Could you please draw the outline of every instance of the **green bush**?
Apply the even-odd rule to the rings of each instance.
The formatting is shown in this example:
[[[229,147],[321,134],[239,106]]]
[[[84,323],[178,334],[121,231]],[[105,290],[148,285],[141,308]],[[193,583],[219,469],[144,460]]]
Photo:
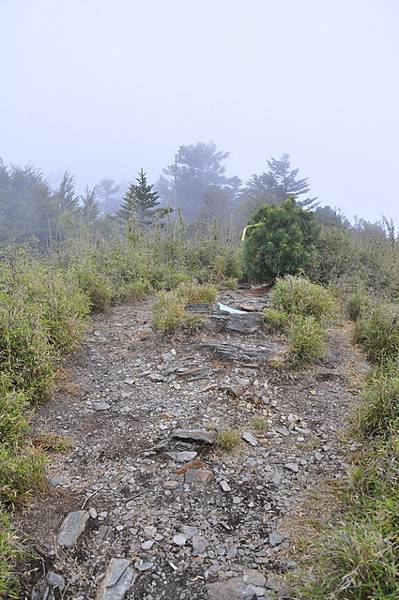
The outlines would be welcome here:
[[[280,205],[264,205],[257,210],[247,226],[244,247],[244,268],[247,275],[252,279],[259,281],[267,281],[286,274],[296,274],[306,269],[314,253],[315,245],[319,232],[319,228],[312,213],[297,205],[292,198]]]
[[[151,288],[149,281],[145,280],[139,280],[134,282],[124,284],[119,288],[117,293],[115,297],[118,303],[123,303],[125,302],[129,303],[136,302],[143,299],[147,294]]]
[[[310,316],[320,321],[332,314],[334,309],[334,299],[330,291],[322,286],[311,282],[305,278],[301,277],[285,276],[287,277],[278,279],[271,293],[273,307],[278,310],[284,312],[289,315],[297,315]]]
[[[325,348],[325,331],[321,324],[312,316],[297,315],[292,318],[287,332],[289,344],[288,349],[290,360],[293,365],[299,366],[313,361],[323,355]]]
[[[351,293],[347,299],[346,304],[346,310],[350,319],[353,321],[355,321],[368,310],[371,306],[371,301],[369,295],[363,290],[359,289]]]
[[[265,323],[272,328],[281,331],[285,330],[289,322],[290,317],[286,312],[272,308],[266,308],[264,311],[263,316]]]
[[[240,443],[241,437],[240,431],[232,429],[227,430],[223,431],[218,434],[217,443],[219,447],[226,451],[230,451],[237,447]]]
[[[364,394],[364,400],[359,409],[359,421],[362,432],[366,435],[379,435],[386,436],[398,429],[399,421],[399,371],[397,365],[393,364],[384,369],[377,370],[371,379]]]
[[[40,400],[46,393],[54,375],[55,366],[54,359],[54,351],[51,346],[42,313],[38,307],[23,302],[22,298],[13,298],[3,294],[0,298],[0,373],[8,375],[12,385],[24,391],[34,400]]]
[[[89,300],[91,309],[94,312],[104,312],[108,310],[111,304],[113,293],[112,285],[106,276],[96,271],[95,265],[85,264],[79,264],[72,267],[73,272],[80,288],[87,296]]]
[[[369,359],[375,363],[383,363],[399,356],[399,305],[386,302],[379,302],[366,313],[361,314],[356,323],[355,330],[355,340],[362,345],[366,352]]]
[[[186,302],[184,298],[175,291],[159,292],[153,307],[153,322],[155,329],[164,332],[172,332],[182,328],[193,330],[197,329],[201,323],[201,318],[197,315],[190,315],[185,309]]]
[[[195,303],[212,304],[216,299],[218,291],[215,286],[208,284],[199,285],[195,282],[191,281],[189,282],[185,282],[180,284],[177,289],[177,295],[183,300],[186,305]]]
[[[22,553],[12,528],[10,519],[8,514],[4,511],[0,504],[0,598],[9,599],[18,598],[18,584],[13,572],[17,561],[22,557]]]

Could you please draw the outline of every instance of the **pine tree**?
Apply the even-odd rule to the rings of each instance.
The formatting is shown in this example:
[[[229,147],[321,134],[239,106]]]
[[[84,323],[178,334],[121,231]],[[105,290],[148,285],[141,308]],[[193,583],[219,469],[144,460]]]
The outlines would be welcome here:
[[[58,202],[59,208],[61,213],[67,212],[72,214],[77,212],[79,209],[79,201],[78,197],[75,192],[75,184],[73,175],[67,170],[64,175],[56,195]]]
[[[308,193],[310,189],[308,178],[297,179],[298,169],[291,169],[290,162],[290,158],[288,154],[283,154],[279,160],[272,158],[267,161],[268,171],[258,175],[254,175],[248,182],[244,193],[254,198],[259,198],[263,204],[280,204],[285,201],[290,197],[294,197],[300,206],[314,207],[316,198],[309,198],[298,200],[298,197]]]
[[[156,216],[164,216],[163,210],[158,208],[160,204],[158,193],[153,191],[154,185],[150,185],[147,181],[146,173],[141,169],[136,179],[137,183],[131,183],[123,199],[123,202],[117,214],[123,221],[128,221],[136,218],[141,224],[146,225],[152,224]]]
[[[96,187],[90,190],[87,185],[85,193],[81,198],[82,205],[81,210],[82,216],[85,223],[90,226],[93,226],[97,220],[100,214],[100,208],[99,204],[96,199]]]

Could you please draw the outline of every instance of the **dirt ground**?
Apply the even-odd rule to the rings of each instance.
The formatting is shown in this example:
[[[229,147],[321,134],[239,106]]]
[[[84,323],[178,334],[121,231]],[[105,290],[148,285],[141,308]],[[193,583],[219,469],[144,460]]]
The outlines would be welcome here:
[[[112,557],[130,560],[135,580],[123,594],[106,597],[147,600],[263,598],[289,597],[283,575],[295,567],[295,553],[306,520],[330,518],[332,501],[326,492],[326,509],[312,515],[311,495],[323,496],[324,485],[338,483],[346,476],[348,456],[355,445],[343,435],[351,409],[356,404],[361,379],[366,367],[360,354],[351,343],[351,327],[342,323],[330,329],[326,356],[310,368],[299,372],[275,367],[272,360],[284,350],[283,340],[259,327],[251,334],[224,329],[218,332],[215,323],[197,333],[166,336],[150,331],[150,302],[135,305],[121,306],[94,318],[80,349],[65,363],[50,400],[38,408],[33,423],[35,434],[56,433],[72,443],[72,448],[52,453],[47,467],[49,490],[35,495],[20,516],[20,530],[37,556],[21,574],[24,599],[64,598],[78,600],[95,599],[105,571]],[[91,510],[85,529],[72,548],[64,548],[56,541],[63,521],[70,511]],[[211,434],[233,429],[244,435],[237,447],[229,451],[216,444],[175,436],[176,429],[199,430]],[[221,300],[228,305],[252,304],[258,310],[268,297],[250,299],[242,292],[225,294]],[[236,344],[240,349],[235,361],[218,352],[220,344]],[[48,572],[61,575],[64,583],[58,588],[44,584]],[[268,354],[267,360],[256,355],[259,347]]]

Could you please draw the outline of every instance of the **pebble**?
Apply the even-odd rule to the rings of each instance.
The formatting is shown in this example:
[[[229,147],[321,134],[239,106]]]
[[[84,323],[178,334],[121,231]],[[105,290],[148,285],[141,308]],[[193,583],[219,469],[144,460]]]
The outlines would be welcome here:
[[[176,534],[173,538],[173,542],[174,544],[179,546],[183,546],[186,544],[187,538],[184,534],[178,533],[180,534]]]
[[[97,592],[96,600],[123,600],[125,597],[127,592],[134,582],[136,578],[136,576],[131,565],[131,561],[127,559],[122,559],[112,558],[109,563],[102,581]]]
[[[256,439],[250,432],[244,431],[242,434],[242,439],[252,446],[256,446],[258,445],[258,441]]]
[[[284,464],[284,467],[288,470],[294,473],[296,473],[299,471],[299,467],[298,463],[292,462],[293,463],[289,462]]]
[[[219,484],[223,492],[227,492],[226,493],[231,491],[231,488],[227,482],[228,481],[222,480]]]

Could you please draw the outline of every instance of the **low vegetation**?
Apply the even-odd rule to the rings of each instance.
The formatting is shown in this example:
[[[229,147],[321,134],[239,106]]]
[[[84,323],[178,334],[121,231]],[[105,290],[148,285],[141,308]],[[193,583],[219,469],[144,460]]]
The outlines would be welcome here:
[[[284,333],[288,341],[288,358],[292,366],[301,366],[311,362],[323,355],[325,350],[326,328],[326,321],[333,316],[335,308],[335,301],[331,291],[318,284],[312,283],[306,278],[287,275],[286,277],[277,279],[271,294],[272,302],[272,307],[266,309],[264,313],[264,319],[267,325]]]
[[[240,431],[233,429],[228,429],[219,433],[217,440],[218,445],[222,450],[227,451],[231,451],[239,445],[241,440],[241,436]]]

